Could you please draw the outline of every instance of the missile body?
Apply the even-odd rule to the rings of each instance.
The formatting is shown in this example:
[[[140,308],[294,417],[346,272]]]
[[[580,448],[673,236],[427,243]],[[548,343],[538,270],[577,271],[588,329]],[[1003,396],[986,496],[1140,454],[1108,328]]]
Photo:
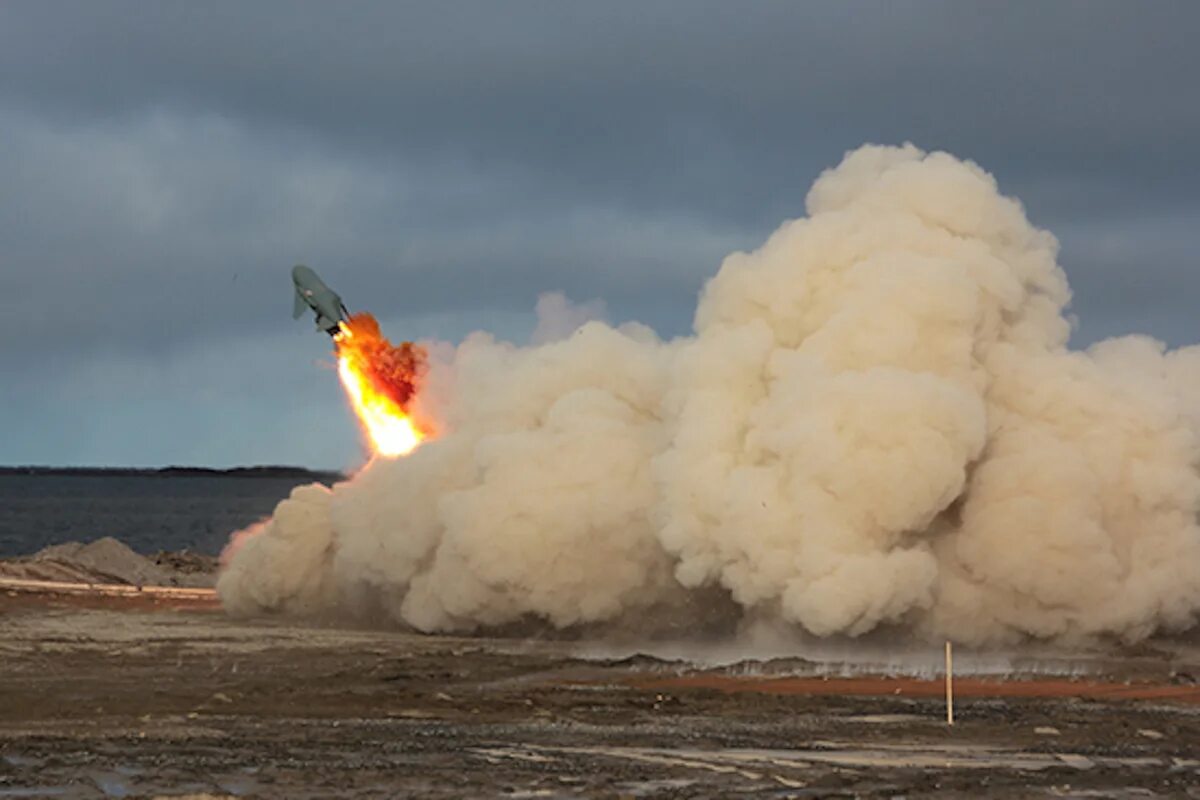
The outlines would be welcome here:
[[[349,314],[340,297],[325,285],[313,270],[304,265],[296,265],[292,271],[295,294],[293,318],[299,318],[307,308],[315,312],[316,327],[332,336],[339,332],[339,323],[346,320]]]

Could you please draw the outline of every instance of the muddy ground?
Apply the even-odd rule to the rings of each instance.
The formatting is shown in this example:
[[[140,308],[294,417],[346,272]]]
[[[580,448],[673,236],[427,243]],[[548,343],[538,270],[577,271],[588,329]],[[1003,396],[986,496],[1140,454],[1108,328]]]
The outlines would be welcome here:
[[[145,797],[202,794],[220,797],[705,797],[1084,796],[1089,797],[1200,796],[1200,695],[1191,676],[1200,673],[1200,650],[1188,643],[1154,646],[1113,660],[1091,656],[1046,664],[1072,675],[961,678],[956,724],[947,728],[940,680],[829,676],[832,667],[791,660],[709,669],[646,657],[605,658],[596,644],[470,639],[336,628],[276,620],[232,621],[210,604],[116,603],[2,592],[0,596],[0,797]]]

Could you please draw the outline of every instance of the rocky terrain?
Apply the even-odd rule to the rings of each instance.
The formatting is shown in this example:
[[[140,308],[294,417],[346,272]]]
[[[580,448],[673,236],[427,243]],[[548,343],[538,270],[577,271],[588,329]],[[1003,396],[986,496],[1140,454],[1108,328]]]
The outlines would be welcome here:
[[[1008,675],[962,676],[954,726],[948,727],[938,675],[891,676],[798,658],[712,664],[619,652],[602,643],[427,636],[409,632],[349,629],[274,619],[239,621],[225,616],[214,604],[146,608],[117,597],[98,602],[44,593],[0,590],[0,797],[534,797],[880,797],[913,796],[1172,797],[1200,795],[1200,695],[1190,677],[1200,665],[1200,649],[1188,641],[1167,642],[1113,659],[1097,652],[1029,665]]]

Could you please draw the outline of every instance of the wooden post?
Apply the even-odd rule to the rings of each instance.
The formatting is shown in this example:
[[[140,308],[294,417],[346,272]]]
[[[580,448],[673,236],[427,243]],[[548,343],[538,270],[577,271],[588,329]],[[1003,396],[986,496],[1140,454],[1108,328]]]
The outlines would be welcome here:
[[[946,710],[947,726],[953,726],[954,722],[953,699],[953,678],[952,655],[952,647],[951,643],[948,639],[945,644],[945,678]]]

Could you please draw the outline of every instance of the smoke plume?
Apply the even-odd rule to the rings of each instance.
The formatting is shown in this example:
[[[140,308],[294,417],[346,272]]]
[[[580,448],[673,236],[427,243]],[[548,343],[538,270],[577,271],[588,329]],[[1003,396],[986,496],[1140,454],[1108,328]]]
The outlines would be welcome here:
[[[664,343],[643,326],[587,322],[564,338],[522,348],[476,333],[455,348],[436,347],[416,412],[442,434],[406,458],[374,461],[345,484],[299,487],[258,531],[242,535],[219,582],[220,597],[231,612],[377,613],[424,631],[463,631],[533,619],[564,627],[702,614],[698,597],[718,598],[744,620],[771,620],[817,636],[858,635],[884,626],[971,643],[1112,636],[1131,640],[1192,625],[1200,604],[1200,473],[1200,347],[1171,350],[1139,335],[1109,340],[1081,352],[1067,349],[1069,290],[1053,236],[1030,225],[1019,203],[1000,194],[993,178],[976,165],[909,147],[862,147],[816,181],[807,198],[807,217],[785,223],[757,251],[730,255],[701,294],[692,336]],[[555,299],[543,302],[562,320],[572,315]]]

